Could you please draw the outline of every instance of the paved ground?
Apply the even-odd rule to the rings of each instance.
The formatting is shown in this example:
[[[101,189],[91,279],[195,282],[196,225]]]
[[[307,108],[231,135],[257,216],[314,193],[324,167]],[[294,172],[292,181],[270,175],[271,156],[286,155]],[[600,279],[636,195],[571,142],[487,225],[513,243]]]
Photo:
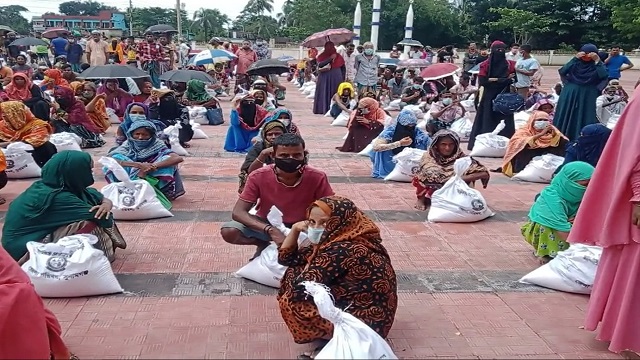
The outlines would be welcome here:
[[[348,196],[377,221],[399,277],[400,303],[389,341],[399,358],[572,358],[617,358],[606,350],[606,344],[594,341],[594,334],[581,329],[588,297],[550,291],[516,283],[520,277],[538,266],[531,249],[519,235],[519,227],[541,185],[516,183],[500,175],[494,175],[488,189],[482,191],[497,216],[476,224],[430,224],[425,222],[426,214],[413,211],[414,191],[410,184],[385,182],[371,179],[369,158],[339,153],[335,150],[346,130],[329,126],[329,119],[310,114],[312,103],[290,87],[285,105],[292,109],[311,154],[311,165],[323,169],[329,176],[336,193]],[[226,130],[225,126],[203,128],[211,139],[193,141],[192,154],[181,167],[188,195],[175,202],[175,217],[153,221],[118,223],[130,246],[119,253],[113,267],[127,293],[123,295],[80,299],[53,299],[45,301],[63,324],[65,341],[81,359],[129,358],[292,358],[308,348],[294,344],[280,316],[273,290],[235,277],[234,272],[247,262],[254,249],[228,245],[219,236],[219,225],[230,218],[230,211],[237,197],[237,173],[243,157],[221,151]],[[29,185],[29,181],[13,181],[1,193],[10,201]],[[548,68],[545,83],[549,87],[558,79],[549,77],[556,71]],[[636,80],[632,74],[622,82],[629,91]],[[498,160],[486,160],[487,165],[497,166]],[[96,181],[96,188],[104,185],[104,181]]]

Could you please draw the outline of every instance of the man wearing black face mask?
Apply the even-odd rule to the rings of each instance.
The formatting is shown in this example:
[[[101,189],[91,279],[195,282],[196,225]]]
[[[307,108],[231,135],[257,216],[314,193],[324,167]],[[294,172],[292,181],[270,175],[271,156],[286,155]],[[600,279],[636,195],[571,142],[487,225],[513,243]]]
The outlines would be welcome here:
[[[298,134],[285,133],[274,140],[273,151],[274,164],[266,166],[252,172],[248,177],[243,191],[235,205],[232,214],[233,220],[222,225],[221,234],[224,240],[229,243],[239,245],[254,245],[258,247],[254,257],[259,255],[273,240],[276,244],[281,244],[285,237],[279,230],[271,226],[266,219],[268,213],[272,206],[276,206],[283,214],[283,222],[289,228],[295,223],[306,219],[306,210],[309,205],[320,198],[334,194],[325,173],[307,165],[307,154],[304,141]],[[260,203],[255,216],[248,213],[259,199]]]

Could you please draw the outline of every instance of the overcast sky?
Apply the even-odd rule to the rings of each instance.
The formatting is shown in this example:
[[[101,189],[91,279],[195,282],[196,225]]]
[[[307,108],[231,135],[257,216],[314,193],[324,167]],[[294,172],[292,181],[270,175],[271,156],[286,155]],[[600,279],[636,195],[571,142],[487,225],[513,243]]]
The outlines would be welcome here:
[[[9,5],[23,5],[31,10],[22,14],[30,21],[32,16],[38,16],[46,12],[58,12],[58,5],[65,1],[33,0],[29,0],[27,6],[24,1],[12,0],[0,0],[0,5],[4,6]],[[231,19],[235,19],[249,0],[219,0],[209,2],[208,8],[214,8],[213,4],[223,13],[228,15]],[[175,0],[132,0],[134,7],[159,7],[172,8],[176,6]],[[205,1],[186,0],[181,2],[185,4],[189,18],[192,18],[194,11],[198,10]],[[129,5],[129,0],[104,0],[100,1],[106,5],[117,7],[122,10],[126,9]],[[280,12],[285,0],[274,0],[274,15]]]

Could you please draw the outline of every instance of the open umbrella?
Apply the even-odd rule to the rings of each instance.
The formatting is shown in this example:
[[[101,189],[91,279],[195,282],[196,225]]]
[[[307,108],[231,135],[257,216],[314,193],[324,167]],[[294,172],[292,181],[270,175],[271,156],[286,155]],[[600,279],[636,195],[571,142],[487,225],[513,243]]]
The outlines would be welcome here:
[[[61,28],[53,28],[55,29],[50,29],[42,33],[42,37],[49,39],[52,39],[65,34],[70,34],[70,33],[67,29]]]
[[[324,46],[326,42],[332,42],[336,44],[347,42],[351,40],[356,35],[353,31],[343,28],[339,28],[337,29],[330,29],[320,32],[313,34],[308,37],[302,42],[302,46],[310,48],[316,47],[320,47]]]
[[[144,78],[150,75],[146,72],[135,67],[115,64],[108,65],[102,65],[89,67],[78,76],[84,79],[107,79],[112,78],[116,79],[133,78]]]
[[[398,45],[409,46],[414,46],[423,47],[423,44],[420,42],[416,40],[408,39],[406,39],[398,43]]]
[[[284,62],[287,62],[295,60],[296,59],[292,56],[284,55],[279,57],[276,59]]]
[[[159,79],[164,81],[179,82],[183,82],[185,83],[191,80],[199,80],[208,83],[214,82],[214,79],[206,73],[201,71],[189,70],[172,70],[160,75]]]
[[[281,74],[289,71],[289,67],[288,64],[276,59],[264,59],[251,64],[247,70],[247,74],[251,76],[255,75],[262,76],[267,76],[273,74]]]
[[[9,45],[12,46],[23,46],[27,47],[32,46],[48,46],[47,42],[44,41],[44,40],[32,37],[23,37],[25,38],[20,38],[14,41]]]
[[[5,34],[12,32],[16,32],[11,28],[7,26],[1,25],[0,26],[0,35],[2,36],[7,35]]]
[[[438,79],[454,75],[460,68],[456,65],[451,63],[437,63],[429,66],[421,71],[420,75],[425,81]]]
[[[431,64],[428,60],[424,59],[404,59],[406,60],[401,60],[398,64],[399,66],[417,68],[421,68],[429,66]]]
[[[237,56],[230,52],[225,50],[219,49],[212,50],[205,50],[200,52],[189,61],[189,64],[202,65],[211,64],[219,62],[226,62],[237,58]]]
[[[396,58],[384,58],[380,60],[379,65],[382,66],[397,66],[400,60]]]
[[[158,24],[160,25],[155,25],[151,26],[145,30],[145,33],[176,33],[178,32],[173,26],[164,24]]]
[[[478,64],[476,65],[468,71],[468,73],[473,74],[478,74],[480,70],[480,64]]]

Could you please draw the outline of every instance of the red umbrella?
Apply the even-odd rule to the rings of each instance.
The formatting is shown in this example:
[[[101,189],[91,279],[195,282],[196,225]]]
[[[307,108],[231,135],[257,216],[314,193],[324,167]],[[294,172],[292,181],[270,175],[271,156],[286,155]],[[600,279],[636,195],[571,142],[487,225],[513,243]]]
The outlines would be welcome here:
[[[356,35],[353,31],[343,28],[337,29],[330,29],[320,32],[313,34],[308,37],[302,42],[302,46],[310,48],[316,47],[320,47],[324,46],[326,42],[330,41],[336,44],[338,44],[350,41]]]
[[[42,33],[42,37],[49,39],[52,39],[64,34],[70,34],[70,33],[67,29],[61,28],[53,28],[55,29],[50,29]]]
[[[420,76],[425,80],[434,80],[454,75],[460,68],[456,65],[451,63],[437,63],[429,66],[421,71]]]

